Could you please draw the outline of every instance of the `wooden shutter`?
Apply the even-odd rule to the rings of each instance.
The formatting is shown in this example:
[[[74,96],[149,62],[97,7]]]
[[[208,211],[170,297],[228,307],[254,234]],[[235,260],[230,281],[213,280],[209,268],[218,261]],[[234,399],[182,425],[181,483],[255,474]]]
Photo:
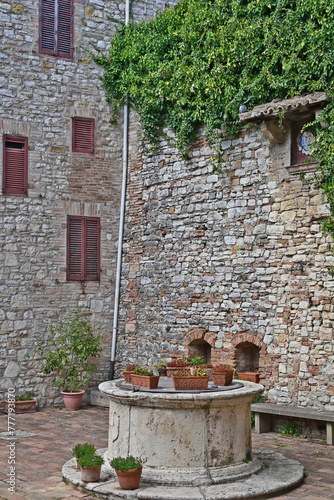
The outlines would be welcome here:
[[[69,216],[67,228],[67,280],[100,280],[100,218],[89,218]]]
[[[58,50],[57,53],[60,57],[71,58],[73,57],[73,47],[72,49],[73,41],[73,21],[72,23],[73,15],[72,0],[58,0],[58,23],[56,33],[56,41]]]
[[[88,218],[86,221],[86,249],[85,253],[86,261],[86,274],[85,276],[87,280],[99,280],[100,276],[100,219],[92,219]]]
[[[73,58],[73,0],[40,0],[40,52],[67,58]]]
[[[69,217],[68,220],[67,233],[68,231],[67,246],[67,280],[84,280],[84,275],[83,271],[84,267],[84,256],[82,250],[82,241],[84,232],[83,221],[84,219],[76,217]]]
[[[72,151],[75,152],[90,153],[94,153],[94,119],[84,118],[78,117],[74,117],[72,121]]]
[[[40,25],[40,52],[53,55],[55,54],[56,46],[55,36],[56,14],[56,0],[41,0]]]
[[[3,163],[4,167],[3,170],[3,193],[23,194],[27,194],[27,189],[28,185],[27,178],[28,154],[28,138],[17,137],[5,135],[3,143],[4,159]]]

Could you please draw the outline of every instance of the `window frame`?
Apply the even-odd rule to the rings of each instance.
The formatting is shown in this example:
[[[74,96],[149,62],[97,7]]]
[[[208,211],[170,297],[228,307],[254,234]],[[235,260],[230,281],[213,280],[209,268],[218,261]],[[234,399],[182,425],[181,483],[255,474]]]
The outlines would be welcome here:
[[[73,59],[73,51],[74,29],[74,0],[40,0],[39,7],[39,51],[40,53],[68,59]],[[69,1],[70,12],[69,33],[66,32],[70,39],[69,44],[69,52],[61,52],[61,43],[59,42],[60,22],[60,2],[64,2]],[[43,48],[43,30],[45,25],[43,21],[44,11],[47,1],[49,4],[53,3],[53,28],[53,38],[53,49]],[[44,40],[46,43],[46,38]]]
[[[3,134],[3,166],[2,189],[2,193],[6,194],[27,195],[28,191],[28,139],[27,137],[8,135],[10,134]],[[21,181],[21,188],[14,187],[8,186],[8,173],[9,169],[8,162],[7,152],[10,148],[5,147],[7,142],[12,142],[17,143],[24,144],[24,148],[22,150],[24,151],[23,160],[23,175]]]
[[[95,119],[91,118],[81,117],[72,117],[72,152],[79,153],[83,153],[94,154],[95,146]],[[76,146],[77,142],[77,136],[76,134],[78,130],[77,123],[89,122],[91,124],[90,133],[90,148],[81,148]]]
[[[101,223],[99,217],[91,217],[73,216],[67,215],[67,266],[66,270],[67,276],[67,281],[100,281],[100,275],[101,271],[100,267],[101,255],[101,241],[100,243]],[[87,237],[87,221],[92,221],[97,223],[95,244],[96,244],[96,263],[96,275],[87,275],[87,246],[88,242]],[[73,240],[71,237],[71,221],[81,221],[80,248],[80,262],[75,264],[80,266],[80,274],[76,273],[73,273],[73,267],[72,263],[73,251],[71,252],[73,245]]]

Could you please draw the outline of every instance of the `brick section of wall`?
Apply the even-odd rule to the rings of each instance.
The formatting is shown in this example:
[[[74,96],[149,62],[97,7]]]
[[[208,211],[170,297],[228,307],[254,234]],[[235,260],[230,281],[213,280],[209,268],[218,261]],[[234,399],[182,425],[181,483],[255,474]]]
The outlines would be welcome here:
[[[89,316],[95,328],[103,333],[103,353],[91,386],[107,379],[110,366],[111,337],[122,166],[122,116],[117,125],[110,124],[110,106],[105,100],[100,80],[101,68],[96,66],[82,47],[90,48],[90,42],[105,50],[116,25],[108,21],[108,15],[124,21],[124,1],[74,0],[74,60],[58,58],[38,53],[39,1],[14,2],[6,0],[0,4],[0,36],[2,41],[0,55],[1,134],[27,135],[29,144],[28,163],[28,196],[12,196],[0,194],[0,225],[1,229],[0,250],[0,376],[1,380],[0,397],[5,397],[7,387],[35,391],[40,403],[58,401],[59,391],[52,387],[50,378],[45,378],[41,371],[41,360],[35,357],[36,340],[46,334],[49,324],[64,313],[81,307]],[[101,282],[66,282],[66,215],[97,216],[101,218]],[[95,154],[72,153],[72,116],[95,118]],[[143,1],[133,3],[132,15],[136,21],[153,16],[156,11],[165,7],[165,2]],[[2,180],[2,150],[0,150],[0,184]]]
[[[271,401],[333,409],[333,337],[334,301],[332,293],[334,282],[330,274],[333,261],[330,238],[321,231],[321,219],[329,213],[323,193],[286,170],[289,144],[274,146],[256,127],[244,131],[235,139],[225,138],[223,142],[224,163],[220,171],[213,171],[211,157],[213,153],[202,137],[192,150],[190,160],[182,161],[177,150],[164,142],[160,144],[161,154],[149,155],[133,147],[129,175],[122,290],[123,294],[121,313],[123,325],[118,343],[118,358],[122,365],[134,361],[151,365],[160,357],[168,358],[187,353],[189,343],[196,339],[203,339],[213,346],[212,362],[234,361],[235,347],[241,342],[252,342],[260,348],[260,375]]]

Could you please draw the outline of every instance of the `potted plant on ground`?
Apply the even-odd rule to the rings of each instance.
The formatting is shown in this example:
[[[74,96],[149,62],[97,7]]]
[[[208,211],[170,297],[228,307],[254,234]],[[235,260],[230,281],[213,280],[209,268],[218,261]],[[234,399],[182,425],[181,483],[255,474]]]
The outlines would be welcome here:
[[[96,451],[95,446],[87,443],[83,444],[77,444],[73,449],[73,455],[76,459],[77,465],[77,470],[80,470],[79,461],[79,459],[85,455],[94,455]]]
[[[164,360],[160,360],[155,364],[153,365],[153,369],[159,372],[159,376],[167,376],[167,362]]]
[[[95,453],[88,452],[78,458],[79,467],[80,465],[81,477],[82,481],[87,482],[95,482],[99,481],[101,472],[101,467],[104,462],[103,458]]]
[[[131,378],[132,374],[135,374],[136,369],[140,366],[137,364],[128,364],[123,372],[123,374],[125,382],[130,383],[131,383]]]
[[[69,316],[50,326],[50,335],[44,340],[38,342],[39,347],[38,351],[44,358],[44,374],[54,374],[55,378],[54,385],[62,388],[61,394],[63,395],[66,409],[71,411],[80,409],[83,395],[85,391],[81,389],[87,382],[89,378],[96,368],[96,365],[91,362],[91,358],[99,357],[102,349],[100,347],[100,335],[94,335],[90,322],[78,311],[74,314]]]
[[[138,488],[140,483],[141,475],[142,471],[142,467],[146,460],[141,458],[137,458],[132,456],[128,456],[124,458],[120,457],[115,458],[110,461],[110,465],[114,468],[117,475],[120,487],[125,490],[132,490]]]
[[[205,365],[194,368],[193,374],[186,370],[182,370],[176,371],[173,375],[173,384],[175,390],[204,390],[208,388],[209,376]]]
[[[213,366],[213,383],[216,385],[221,386],[225,386],[230,385],[233,379],[234,369],[235,368],[231,365],[220,364],[218,365]]]
[[[131,378],[133,386],[134,385],[135,385],[146,388],[153,389],[157,388],[158,387],[159,379],[159,374],[158,376],[153,374],[153,371],[148,369],[149,368],[142,368],[138,367],[136,370],[135,374],[132,374]]]
[[[34,397],[34,393],[32,391],[28,391],[20,394],[13,394],[9,392],[9,399],[5,401],[5,413],[27,413],[36,412],[36,407],[37,401]]]

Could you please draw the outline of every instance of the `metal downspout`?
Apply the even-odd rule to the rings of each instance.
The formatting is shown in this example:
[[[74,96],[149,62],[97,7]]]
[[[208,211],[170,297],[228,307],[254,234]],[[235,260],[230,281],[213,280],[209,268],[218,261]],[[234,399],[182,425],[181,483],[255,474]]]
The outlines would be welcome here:
[[[115,288],[114,311],[113,321],[112,340],[111,358],[110,379],[113,380],[114,376],[114,370],[116,351],[117,330],[118,322],[119,301],[121,276],[122,258],[123,235],[125,210],[126,194],[127,167],[128,165],[128,104],[126,103],[123,109],[123,117],[124,121],[123,126],[123,162],[122,185],[121,196],[120,217],[119,228],[118,249],[117,258],[116,279]],[[125,25],[127,26],[129,22],[130,0],[126,0],[125,17]]]

